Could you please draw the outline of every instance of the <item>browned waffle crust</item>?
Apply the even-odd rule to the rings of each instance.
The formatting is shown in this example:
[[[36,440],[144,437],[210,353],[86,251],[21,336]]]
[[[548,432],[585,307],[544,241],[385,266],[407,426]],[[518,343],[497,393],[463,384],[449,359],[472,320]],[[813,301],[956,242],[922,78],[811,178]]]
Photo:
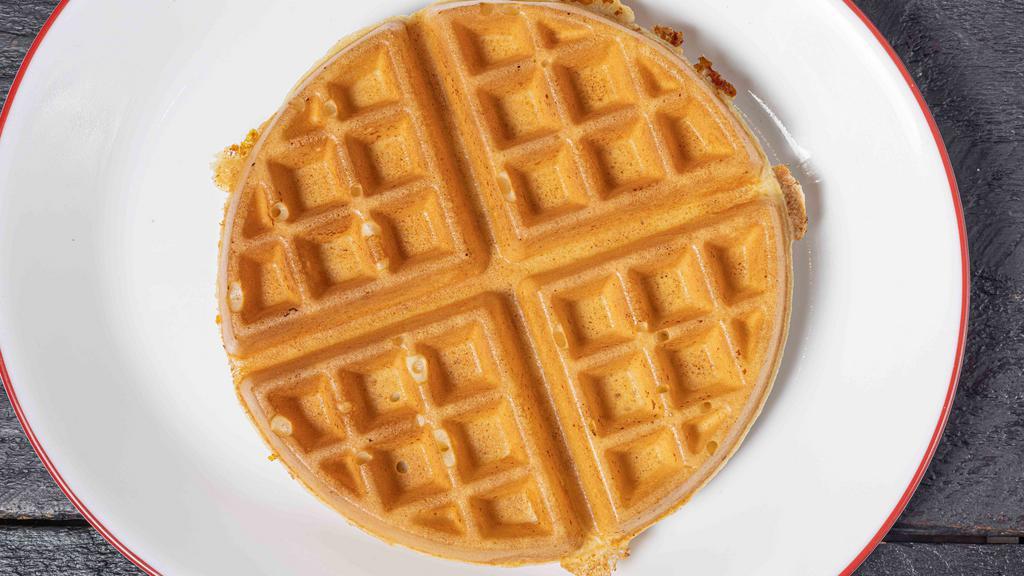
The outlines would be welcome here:
[[[284,107],[263,129],[233,190],[224,230],[220,296],[225,342],[244,404],[265,438],[297,478],[353,522],[382,538],[432,554],[469,561],[510,564],[558,560],[579,574],[605,574],[633,536],[687,500],[730,456],[759,411],[774,378],[788,323],[794,210],[799,186],[782,170],[786,195],[755,140],[719,93],[665,44],[583,9],[556,3],[441,4],[373,28],[349,42],[309,74]]]

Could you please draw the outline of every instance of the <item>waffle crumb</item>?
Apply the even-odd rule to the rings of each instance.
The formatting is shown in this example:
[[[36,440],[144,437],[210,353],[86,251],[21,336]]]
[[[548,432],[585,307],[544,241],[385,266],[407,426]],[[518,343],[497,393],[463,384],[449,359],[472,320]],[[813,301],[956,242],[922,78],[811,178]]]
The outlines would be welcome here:
[[[662,25],[655,25],[652,30],[657,36],[672,46],[678,48],[684,44],[684,35],[682,31],[675,30],[671,27]]]
[[[787,208],[788,217],[792,231],[795,240],[800,240],[805,236],[808,226],[808,218],[805,197],[802,186],[792,174],[789,168],[784,165],[779,165],[772,168],[784,195]]]
[[[259,140],[260,132],[252,128],[241,142],[227,147],[218,155],[214,165],[214,181],[217,187],[226,192],[231,192],[244,167],[245,159]]]
[[[694,66],[697,72],[703,76],[722,93],[733,99],[737,94],[737,91],[735,87],[721,76],[721,74],[714,70],[712,62],[704,56],[700,56],[697,64]]]
[[[627,545],[612,545],[595,539],[586,544],[573,556],[562,560],[561,566],[575,576],[609,576],[616,570],[618,561],[629,557],[630,553]]]

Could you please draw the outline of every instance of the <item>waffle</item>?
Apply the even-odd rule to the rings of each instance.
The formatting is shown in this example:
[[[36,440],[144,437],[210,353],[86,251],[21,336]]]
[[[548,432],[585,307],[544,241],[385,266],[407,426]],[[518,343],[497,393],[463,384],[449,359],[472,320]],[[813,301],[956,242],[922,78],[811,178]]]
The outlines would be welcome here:
[[[773,169],[716,81],[687,64],[677,49],[628,23],[629,12],[616,3],[603,4],[611,16],[572,5],[533,2],[435,4],[408,18],[389,20],[342,43],[301,81],[281,110],[240,150],[223,232],[219,294],[223,334],[239,395],[259,431],[294,476],[353,523],[385,540],[441,557],[504,565],[557,561],[579,575],[609,573],[634,536],[688,500],[731,456],[762,406],[776,373],[788,325],[791,284],[791,244],[805,225],[800,187],[783,166]]]

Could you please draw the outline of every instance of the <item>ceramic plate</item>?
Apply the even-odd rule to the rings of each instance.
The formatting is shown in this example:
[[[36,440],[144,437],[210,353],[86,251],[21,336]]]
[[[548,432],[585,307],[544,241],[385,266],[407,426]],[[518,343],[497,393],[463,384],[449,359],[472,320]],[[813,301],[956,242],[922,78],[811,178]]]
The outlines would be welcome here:
[[[499,569],[448,562],[387,545],[354,528],[308,493],[275,462],[238,404],[214,319],[218,238],[225,196],[210,182],[213,154],[274,112],[294,82],[342,36],[392,15],[421,8],[420,0],[343,3],[336,0],[73,0],[63,3],[39,40],[5,110],[0,141],[0,339],[7,390],[40,456],[76,505],[102,533],[146,571],[167,574],[485,574],[552,574],[553,566]],[[783,6],[759,0],[635,0],[641,22],[670,24],[687,31],[687,55],[707,54],[740,91],[737,102],[777,160],[791,164],[804,185],[811,222],[809,235],[796,245],[793,325],[781,372],[765,411],[732,461],[691,503],[635,540],[633,556],[619,566],[621,574],[829,574],[852,570],[897,517],[928,463],[949,408],[961,358],[967,299],[965,238],[952,174],[933,122],[901,64],[857,11],[842,0],[791,0]]]

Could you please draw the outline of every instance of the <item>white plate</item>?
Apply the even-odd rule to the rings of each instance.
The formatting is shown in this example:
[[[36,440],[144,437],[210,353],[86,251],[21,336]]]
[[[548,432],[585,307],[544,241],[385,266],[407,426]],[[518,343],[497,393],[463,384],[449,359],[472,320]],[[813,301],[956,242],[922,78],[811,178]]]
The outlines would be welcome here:
[[[424,0],[381,0],[353,3],[330,0],[76,0],[62,5],[12,96],[0,144],[0,335],[8,392],[40,456],[77,506],[115,545],[148,571],[169,574],[392,574],[415,569],[417,574],[482,574],[497,569],[446,562],[386,545],[350,526],[299,486],[269,454],[236,401],[214,318],[217,246],[224,195],[210,183],[211,155],[274,111],[296,79],[340,37],[385,17],[418,9]],[[797,247],[793,328],[781,373],[767,408],[735,458],[693,502],[638,539],[620,574],[830,574],[852,569],[868,553],[906,503],[935,447],[956,384],[966,318],[966,253],[955,183],[930,116],[893,53],[845,0],[791,0],[783,6],[760,0],[636,0],[644,23],[672,23],[688,31],[688,55],[707,53],[742,92],[737,101],[778,159],[794,164],[807,192],[812,228]],[[766,103],[793,134],[788,139],[759,102]],[[552,566],[517,569],[518,574],[552,574]]]

